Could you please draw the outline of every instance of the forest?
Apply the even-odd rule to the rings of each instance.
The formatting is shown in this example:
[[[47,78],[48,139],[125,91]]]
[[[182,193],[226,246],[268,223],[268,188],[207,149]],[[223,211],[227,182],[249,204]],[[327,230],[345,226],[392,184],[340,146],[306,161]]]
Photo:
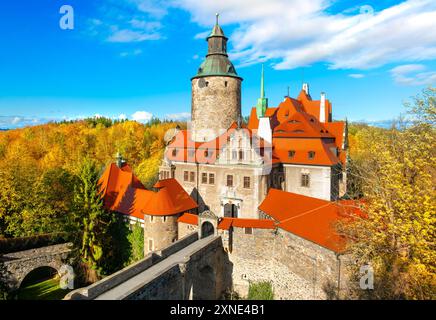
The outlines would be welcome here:
[[[166,131],[177,126],[186,127],[185,123],[165,122],[155,119],[146,124],[129,121],[115,121],[104,118],[91,118],[86,120],[47,124],[0,132],[0,238],[14,238],[45,234],[63,234],[75,244],[78,265],[82,271],[80,280],[84,283],[92,282],[142,257],[142,230],[137,226],[129,229],[120,218],[104,211],[98,191],[97,181],[105,166],[114,161],[116,152],[120,152],[146,187],[151,187],[156,179],[165,146],[164,136]],[[350,240],[348,250],[359,266],[370,263],[375,272],[375,288],[369,292],[351,290],[350,297],[368,299],[436,299],[435,198],[436,143],[435,124],[436,120],[435,89],[428,87],[406,104],[407,114],[385,129],[357,123],[348,123],[349,158],[347,170],[348,188],[347,199],[358,199],[365,216],[337,227]],[[360,271],[356,269],[351,272],[357,277]]]

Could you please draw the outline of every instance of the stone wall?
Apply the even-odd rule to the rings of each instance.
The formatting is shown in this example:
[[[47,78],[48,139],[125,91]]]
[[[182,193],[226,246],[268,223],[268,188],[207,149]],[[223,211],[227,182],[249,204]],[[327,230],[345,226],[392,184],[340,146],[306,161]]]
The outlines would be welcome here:
[[[233,286],[235,291],[245,297],[248,292],[249,282],[272,281],[276,299],[324,299],[333,297],[338,291],[338,283],[340,268],[340,258],[333,252],[316,244],[280,229],[275,230],[265,229],[253,229],[253,234],[245,234],[244,228],[234,228],[232,234],[232,250],[228,257],[233,265]]]
[[[237,78],[222,76],[212,76],[208,77],[196,78],[192,80],[192,121],[193,141],[206,141],[211,140],[217,136],[223,130],[227,130],[234,121],[237,121],[241,114],[241,80]]]

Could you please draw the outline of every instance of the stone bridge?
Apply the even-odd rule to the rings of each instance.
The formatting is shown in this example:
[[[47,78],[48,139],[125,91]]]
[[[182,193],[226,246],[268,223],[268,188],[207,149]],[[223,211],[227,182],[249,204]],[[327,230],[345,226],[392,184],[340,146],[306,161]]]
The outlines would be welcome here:
[[[43,267],[49,267],[54,269],[59,272],[62,265],[66,263],[72,246],[72,243],[63,243],[65,244],[60,244],[43,247],[0,255],[0,280],[6,284],[11,290],[18,289],[26,276],[33,270]]]
[[[64,299],[79,300],[83,299],[90,300],[151,300],[156,299],[163,300],[186,299],[219,299],[225,291],[232,286],[232,265],[229,261],[227,254],[224,250],[221,236],[214,234],[200,240],[197,231],[181,239],[170,246],[160,251],[152,253],[140,261],[125,268],[87,287],[70,292]]]

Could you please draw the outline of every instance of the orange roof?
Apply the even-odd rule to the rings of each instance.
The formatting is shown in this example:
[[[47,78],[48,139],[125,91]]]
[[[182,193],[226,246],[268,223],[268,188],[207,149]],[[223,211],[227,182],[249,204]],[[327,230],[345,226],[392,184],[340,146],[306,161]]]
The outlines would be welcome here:
[[[332,151],[337,149],[333,143],[328,143],[320,139],[281,138],[276,138],[273,142],[273,156],[278,158],[282,163],[316,165],[331,166],[336,164],[340,161]],[[309,151],[315,151],[313,158],[309,158]],[[289,158],[289,151],[293,151],[295,152],[293,156]]]
[[[109,210],[114,211],[142,219],[144,218],[144,214],[153,215],[172,215],[187,211],[197,207],[197,203],[191,198],[175,179],[170,179],[160,180],[154,187],[160,189],[156,192],[147,190],[134,175],[130,167],[126,165],[120,168],[113,163],[106,168],[99,181],[105,208]]]
[[[275,229],[275,223],[273,220],[265,219],[254,219],[236,218],[224,217],[219,219],[218,229],[225,230],[229,230],[231,227],[246,228]],[[180,222],[194,225],[198,224],[198,215],[188,213],[184,213],[183,215],[179,217],[177,221]]]
[[[340,252],[344,250],[345,246],[345,240],[342,236],[338,235],[335,229],[335,223],[342,219],[349,217],[341,206],[333,202],[328,201],[287,192],[275,189],[270,189],[266,197],[259,207],[259,209],[266,213],[278,222],[278,227],[322,246],[336,252]]]

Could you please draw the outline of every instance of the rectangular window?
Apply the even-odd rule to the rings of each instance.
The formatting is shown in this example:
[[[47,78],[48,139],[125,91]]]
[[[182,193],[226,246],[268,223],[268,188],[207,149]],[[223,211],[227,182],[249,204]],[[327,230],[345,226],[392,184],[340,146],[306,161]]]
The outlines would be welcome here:
[[[252,228],[245,228],[245,234],[249,234],[249,235],[253,234],[253,232]]]
[[[315,155],[315,152],[313,151],[309,151],[308,154],[308,158],[310,159],[314,159]]]
[[[237,152],[238,151],[234,150],[232,152],[232,160],[236,160],[237,158]]]
[[[239,160],[243,160],[244,158],[244,153],[241,149],[239,152]]]
[[[233,175],[227,175],[227,186],[229,187],[233,187]]]
[[[148,239],[148,251],[153,251],[154,249],[154,244],[153,239]]]
[[[195,154],[195,150],[190,150],[188,151],[188,155],[190,158],[194,157]]]
[[[188,171],[184,171],[184,181],[188,181]]]
[[[207,173],[202,173],[202,184],[207,184]]]
[[[209,184],[212,184],[212,186],[215,182],[214,177],[215,179],[215,177],[214,173],[209,173]]]
[[[154,217],[152,216],[150,216],[150,220],[149,218],[150,222],[152,222],[154,221]]]
[[[309,174],[302,174],[301,177],[301,186],[304,187],[309,187],[310,183],[310,178]]]
[[[244,188],[250,188],[250,177],[244,177]]]
[[[293,158],[295,155],[295,151],[293,150],[289,150],[288,153],[288,158]]]
[[[164,216],[162,218],[163,223],[164,222],[166,222],[166,218],[168,217]]]
[[[173,149],[172,151],[172,155],[174,158],[177,154],[177,149]]]
[[[260,156],[263,157],[264,157],[264,148],[261,148],[260,151]]]
[[[191,170],[190,175],[190,182],[194,182],[195,180],[195,172],[192,172]]]

